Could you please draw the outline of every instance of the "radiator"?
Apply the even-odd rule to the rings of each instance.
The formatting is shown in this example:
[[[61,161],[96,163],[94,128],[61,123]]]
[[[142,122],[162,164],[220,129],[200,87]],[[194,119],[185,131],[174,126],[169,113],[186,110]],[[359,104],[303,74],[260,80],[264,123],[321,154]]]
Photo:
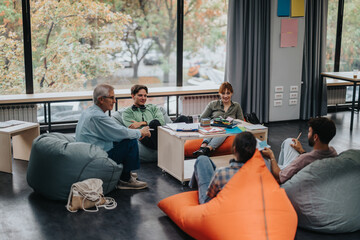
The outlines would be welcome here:
[[[338,86],[334,87],[328,87],[327,90],[328,105],[331,105],[342,104],[346,103],[346,86]]]
[[[37,122],[37,105],[35,104],[22,104],[20,105],[0,105],[0,121],[15,120],[20,120],[30,122]]]
[[[200,115],[205,109],[205,108],[209,102],[215,100],[219,99],[219,95],[215,94],[211,94],[213,95],[202,95],[182,96],[180,97],[179,108],[179,112],[180,114],[189,116],[192,115]]]

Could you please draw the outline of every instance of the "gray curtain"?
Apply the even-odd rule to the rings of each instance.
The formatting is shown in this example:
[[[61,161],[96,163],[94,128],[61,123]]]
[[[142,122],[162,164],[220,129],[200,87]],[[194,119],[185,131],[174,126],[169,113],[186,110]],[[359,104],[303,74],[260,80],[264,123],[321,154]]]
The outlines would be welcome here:
[[[240,103],[245,113],[255,112],[261,122],[268,122],[269,116],[269,97],[270,55],[270,25],[271,1],[267,0],[229,0],[227,35],[227,48],[225,76],[225,80],[231,83],[234,89],[233,100]]]
[[[326,36],[328,0],[306,0],[305,25],[305,29],[303,61],[302,78],[301,97],[300,118],[306,120],[312,117],[327,115],[327,94],[326,81],[321,81],[320,74],[325,70]]]

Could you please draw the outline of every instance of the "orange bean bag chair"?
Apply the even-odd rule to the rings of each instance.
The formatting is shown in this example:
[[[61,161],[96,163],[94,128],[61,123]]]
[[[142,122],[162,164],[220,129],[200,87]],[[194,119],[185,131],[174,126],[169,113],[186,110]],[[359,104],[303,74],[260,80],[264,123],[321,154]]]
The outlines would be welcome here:
[[[278,239],[285,240],[294,239],[297,227],[297,216],[295,211],[284,190],[280,187],[266,167],[263,158],[258,150],[254,155],[232,178],[218,195],[207,203],[199,205],[198,200],[198,191],[192,191],[174,195],[162,200],[158,203],[158,207],[163,211],[185,232],[196,239],[238,239],[247,240]]]
[[[233,141],[236,135],[231,135],[233,136],[228,136],[224,142],[213,152],[212,151],[211,156],[218,156],[232,154],[232,147]],[[203,139],[195,139],[193,140],[187,140],[184,145],[184,153],[185,157],[194,157],[193,154],[197,149],[198,151],[203,141]]]

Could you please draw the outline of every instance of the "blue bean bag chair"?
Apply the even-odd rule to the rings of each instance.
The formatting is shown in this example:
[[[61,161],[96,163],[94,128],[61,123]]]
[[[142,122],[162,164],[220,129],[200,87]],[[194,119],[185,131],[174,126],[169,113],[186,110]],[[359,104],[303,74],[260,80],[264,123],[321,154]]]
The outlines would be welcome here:
[[[282,185],[285,190],[297,213],[299,226],[303,228],[315,231],[329,233],[341,233],[352,232],[360,230],[360,150],[347,150],[338,155],[337,157],[324,159],[315,161],[304,168]]]
[[[122,164],[118,164],[108,157],[108,154],[99,147],[88,143],[76,142],[74,137],[58,133],[47,133],[41,135],[34,140],[30,156],[27,172],[27,181],[29,185],[36,192],[50,199],[67,201],[72,184],[90,178],[97,178],[103,180],[103,192],[106,194],[115,189],[123,168]]]

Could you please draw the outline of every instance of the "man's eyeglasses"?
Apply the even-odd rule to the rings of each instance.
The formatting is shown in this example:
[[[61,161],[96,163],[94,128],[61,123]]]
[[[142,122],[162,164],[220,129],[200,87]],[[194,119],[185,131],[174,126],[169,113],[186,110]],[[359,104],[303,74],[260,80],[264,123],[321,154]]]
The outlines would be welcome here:
[[[115,100],[115,96],[103,96],[103,98],[107,98]]]

